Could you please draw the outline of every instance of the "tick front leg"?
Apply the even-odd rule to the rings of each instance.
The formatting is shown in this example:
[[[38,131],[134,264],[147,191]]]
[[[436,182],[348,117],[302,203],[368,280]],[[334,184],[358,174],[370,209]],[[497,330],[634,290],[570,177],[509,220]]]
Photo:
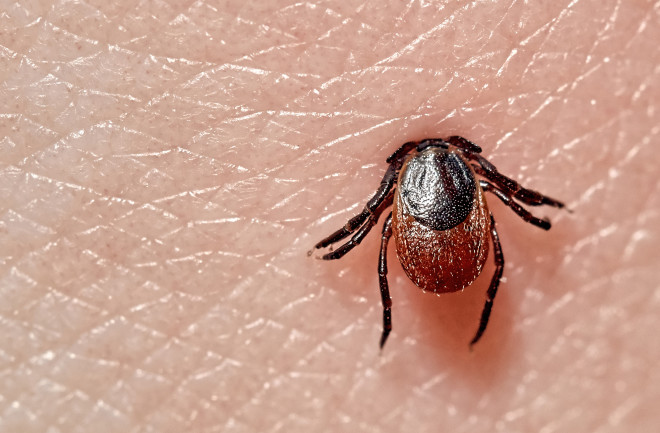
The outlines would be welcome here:
[[[468,153],[467,157],[479,164],[472,164],[476,173],[486,178],[511,195],[525,204],[533,206],[548,205],[553,207],[562,208],[566,207],[564,203],[533,190],[525,188],[514,180],[501,174],[492,163],[480,155]]]
[[[492,193],[498,197],[501,201],[509,207],[525,221],[545,230],[549,230],[551,227],[550,221],[546,219],[541,219],[534,216],[516,202],[514,200],[507,192],[503,191],[496,186],[486,181],[480,180],[479,182],[482,189]]]
[[[362,212],[349,220],[346,225],[320,241],[314,247],[314,249],[324,248],[349,236],[355,231],[360,228],[381,208],[384,202],[391,200],[393,187],[396,179],[397,164],[391,164],[384,176],[378,189],[372,198],[366,204]],[[335,259],[340,257],[331,257]],[[371,227],[365,231],[368,231]]]
[[[481,153],[482,149],[477,145],[471,141],[463,137],[459,136],[452,136],[445,140],[454,146],[466,151],[470,153]]]
[[[496,228],[494,219],[491,213],[491,237],[494,249],[494,259],[496,268],[487,292],[486,302],[482,311],[479,327],[476,334],[470,343],[470,347],[471,347],[480,340],[487,326],[490,316],[495,296],[496,296],[503,272],[504,266],[504,258],[498,234]]]
[[[392,212],[390,212],[384,223],[382,232],[381,247],[378,267],[379,281],[383,310],[383,328],[380,343],[380,348],[382,349],[392,329],[391,314],[392,301],[390,296],[387,278],[388,269],[387,268],[387,248],[389,240],[392,234]]]
[[[377,222],[380,216],[385,209],[392,204],[393,198],[393,194],[390,194],[381,205],[369,216],[367,220],[351,238],[350,240],[340,246],[335,250],[322,256],[322,260],[330,260],[339,259],[355,247],[360,244]]]

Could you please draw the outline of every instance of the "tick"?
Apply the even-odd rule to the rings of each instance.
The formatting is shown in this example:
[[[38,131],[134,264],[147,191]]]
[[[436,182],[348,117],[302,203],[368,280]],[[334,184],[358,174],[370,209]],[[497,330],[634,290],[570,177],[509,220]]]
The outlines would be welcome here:
[[[392,329],[391,310],[392,305],[387,278],[387,249],[390,238],[394,235],[397,256],[407,276],[422,290],[438,294],[459,291],[472,284],[482,271],[489,252],[489,239],[493,245],[495,268],[487,293],[478,329],[469,346],[479,341],[487,326],[504,267],[504,258],[494,219],[488,208],[484,192],[492,193],[525,221],[548,231],[551,225],[549,220],[535,217],[516,201],[532,206],[546,205],[563,209],[564,203],[524,187],[514,180],[499,173],[495,166],[481,155],[481,148],[463,137],[453,136],[445,140],[433,138],[405,143],[386,160],[389,166],[376,193],[367,203],[361,213],[350,219],[345,225],[316,244],[315,249],[328,247],[351,236],[349,240],[321,257],[325,260],[340,259],[363,240],[387,208],[392,207],[384,222],[378,266],[379,282],[383,308],[383,328],[379,344],[382,349]]]

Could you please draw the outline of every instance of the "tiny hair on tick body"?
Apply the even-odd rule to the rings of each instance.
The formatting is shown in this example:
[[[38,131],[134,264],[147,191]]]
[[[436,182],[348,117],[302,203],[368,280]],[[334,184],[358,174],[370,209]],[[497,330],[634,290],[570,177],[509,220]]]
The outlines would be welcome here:
[[[326,248],[347,238],[339,247],[321,256],[323,260],[340,259],[363,240],[385,211],[392,206],[383,223],[378,269],[381,298],[383,309],[383,328],[379,344],[382,349],[392,329],[391,309],[392,305],[387,277],[387,249],[391,236],[395,239],[397,257],[407,276],[420,288],[437,294],[459,291],[472,284],[482,271],[492,242],[495,270],[488,289],[479,324],[470,346],[479,341],[487,327],[493,304],[504,269],[504,258],[494,218],[488,208],[485,192],[493,194],[525,221],[545,230],[552,228],[549,220],[535,217],[517,202],[532,206],[545,205],[560,208],[564,208],[564,203],[522,186],[514,180],[501,174],[482,154],[479,146],[461,136],[452,136],[446,139],[432,138],[404,143],[386,161],[389,165],[378,189],[359,214],[350,219],[345,225],[317,243],[313,249]]]

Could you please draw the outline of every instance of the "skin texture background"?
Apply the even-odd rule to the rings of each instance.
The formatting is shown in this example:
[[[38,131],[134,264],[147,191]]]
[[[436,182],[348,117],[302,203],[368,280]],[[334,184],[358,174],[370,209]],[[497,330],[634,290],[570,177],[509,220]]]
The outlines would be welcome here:
[[[652,432],[658,427],[660,327],[660,191],[658,179],[660,123],[660,3],[651,1],[518,1],[133,2],[0,2],[0,432],[342,432]],[[493,197],[488,201],[498,224],[507,266],[487,332],[471,353],[467,345],[476,328],[493,266],[490,260],[480,279],[462,293],[437,296],[422,293],[402,274],[391,244],[389,257],[394,330],[382,354],[378,351],[381,311],[376,270],[380,224],[362,244],[339,262],[322,262],[306,256],[308,249],[359,211],[381,181],[386,157],[403,141],[455,134],[473,139],[504,174],[567,203],[574,213],[538,208],[533,213],[553,219],[550,233],[526,224]]]

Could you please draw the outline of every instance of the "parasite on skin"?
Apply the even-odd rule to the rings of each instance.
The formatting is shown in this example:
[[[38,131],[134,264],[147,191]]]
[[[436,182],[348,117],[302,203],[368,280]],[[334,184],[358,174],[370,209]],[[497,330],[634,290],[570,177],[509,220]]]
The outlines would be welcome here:
[[[336,249],[322,256],[324,260],[340,259],[363,240],[382,214],[391,206],[383,225],[378,271],[383,310],[383,328],[379,344],[382,349],[392,329],[391,310],[392,305],[387,278],[387,249],[390,238],[394,236],[398,258],[407,276],[421,289],[438,294],[459,291],[470,285],[480,275],[489,253],[489,241],[492,241],[495,269],[487,293],[478,328],[469,345],[475,344],[482,336],[487,326],[504,267],[504,258],[494,219],[487,206],[485,191],[493,194],[525,221],[548,231],[552,225],[548,220],[535,217],[517,202],[532,206],[546,205],[558,208],[565,207],[562,202],[521,186],[514,180],[499,173],[495,166],[481,155],[481,148],[463,137],[453,136],[446,139],[427,139],[405,143],[387,159],[389,166],[376,193],[367,203],[361,213],[350,219],[345,225],[316,244],[315,249],[324,248],[350,237]]]

